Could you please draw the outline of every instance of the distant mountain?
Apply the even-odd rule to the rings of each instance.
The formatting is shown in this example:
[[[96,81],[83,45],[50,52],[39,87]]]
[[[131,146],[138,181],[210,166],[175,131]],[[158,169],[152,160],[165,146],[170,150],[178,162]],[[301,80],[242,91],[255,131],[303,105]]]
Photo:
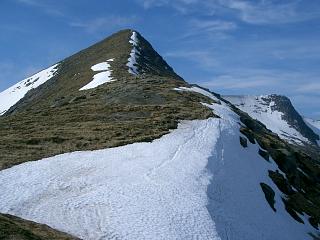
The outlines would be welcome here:
[[[62,239],[74,238],[61,232],[83,239],[243,239],[249,240],[264,239],[319,239],[320,209],[320,159],[317,133],[307,125],[286,97],[275,95],[252,97],[222,96],[196,85],[191,85],[179,76],[174,71],[141,34],[134,30],[123,30],[88,48],[83,50],[20,82],[0,94],[0,213],[0,239],[11,239],[15,232],[20,232],[19,239],[41,239],[52,234]],[[40,227],[42,236],[35,234]]]
[[[319,131],[320,127],[320,120],[315,120],[308,118],[304,118],[305,122],[313,127],[313,129],[318,129]]]
[[[258,120],[262,123],[269,129],[275,133],[276,133],[283,139],[288,141],[292,143],[301,144],[317,144],[316,140],[319,140],[319,136],[314,133],[295,109],[287,97],[273,94],[274,95],[248,96],[222,96],[243,111],[249,114],[253,118]]]
[[[305,123],[312,129],[314,133],[316,133],[319,137],[320,135],[320,120],[315,120],[308,118],[304,118]],[[318,144],[320,147],[320,142],[318,139]]]

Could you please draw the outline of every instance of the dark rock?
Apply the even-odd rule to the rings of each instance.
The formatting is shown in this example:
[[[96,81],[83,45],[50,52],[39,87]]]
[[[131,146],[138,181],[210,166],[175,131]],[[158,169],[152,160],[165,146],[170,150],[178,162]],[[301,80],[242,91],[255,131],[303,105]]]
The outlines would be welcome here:
[[[248,145],[247,140],[245,137],[240,136],[240,143],[245,149]]]
[[[259,155],[263,157],[265,160],[269,162],[269,153],[268,152],[261,149],[260,148],[258,152],[259,154]]]
[[[272,209],[276,212],[276,210],[274,206],[275,202],[274,197],[275,197],[275,193],[271,187],[264,183],[260,183],[260,185],[267,201]]]

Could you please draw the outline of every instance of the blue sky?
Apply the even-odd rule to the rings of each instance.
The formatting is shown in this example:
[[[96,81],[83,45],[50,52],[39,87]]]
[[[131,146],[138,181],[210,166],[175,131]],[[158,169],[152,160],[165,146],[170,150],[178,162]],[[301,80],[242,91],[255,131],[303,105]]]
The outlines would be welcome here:
[[[320,0],[257,0],[253,1],[243,0],[107,0],[0,0],[0,92],[25,77],[62,59],[94,43],[123,28],[133,28],[139,31],[183,78],[192,83],[200,84],[222,94],[261,94],[276,93],[286,95],[290,98],[299,112],[307,116],[320,119]]]

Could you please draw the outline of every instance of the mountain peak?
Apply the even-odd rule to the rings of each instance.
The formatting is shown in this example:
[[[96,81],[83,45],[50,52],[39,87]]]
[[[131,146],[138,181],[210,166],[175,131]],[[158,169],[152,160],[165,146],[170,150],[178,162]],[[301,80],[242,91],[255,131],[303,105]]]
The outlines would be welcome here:
[[[113,74],[117,77],[126,73],[129,73],[136,76],[146,74],[162,76],[168,76],[181,79],[160,55],[156,52],[152,46],[137,30],[131,29],[125,29],[116,33],[92,46],[80,52],[81,53],[92,52],[99,53],[96,57],[99,62],[100,60],[100,55],[104,56],[104,59],[113,59],[117,69],[123,72],[115,71]]]
[[[12,87],[0,93],[0,100],[4,99],[8,104],[4,106],[0,106],[0,114],[9,114],[20,109],[23,109],[32,102],[39,101],[45,101],[54,95],[56,99],[63,98],[79,91],[90,90],[114,81],[125,81],[152,76],[166,77],[172,79],[183,81],[166,62],[154,49],[150,43],[137,31],[132,29],[124,29],[81,51],[40,72],[47,73],[41,75],[41,79],[37,74],[23,80]],[[13,99],[9,103],[7,99]]]

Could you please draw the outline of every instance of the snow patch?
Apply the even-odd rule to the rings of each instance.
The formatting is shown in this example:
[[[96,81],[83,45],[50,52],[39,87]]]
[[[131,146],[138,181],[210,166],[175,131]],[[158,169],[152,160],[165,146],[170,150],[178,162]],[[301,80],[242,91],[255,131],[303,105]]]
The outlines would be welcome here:
[[[130,74],[137,75],[139,74],[137,66],[137,58],[140,56],[138,56],[140,53],[138,49],[139,42],[137,34],[135,31],[133,31],[129,41],[129,43],[133,46],[131,51],[130,54],[130,58],[129,56],[128,61],[127,65],[129,69],[130,70],[128,70]]]
[[[109,59],[105,62],[104,62],[96,64],[90,68],[94,71],[103,71],[99,73],[98,73],[93,76],[93,80],[78,90],[86,90],[95,88],[103,84],[110,82],[117,81],[111,77],[112,72],[111,67],[109,63],[110,61],[114,61],[114,59]]]
[[[32,89],[34,89],[45,83],[55,75],[58,69],[59,64],[56,64],[44,70],[43,70],[32,76],[23,80],[2,92],[0,94],[0,115],[2,115],[20,100]]]

